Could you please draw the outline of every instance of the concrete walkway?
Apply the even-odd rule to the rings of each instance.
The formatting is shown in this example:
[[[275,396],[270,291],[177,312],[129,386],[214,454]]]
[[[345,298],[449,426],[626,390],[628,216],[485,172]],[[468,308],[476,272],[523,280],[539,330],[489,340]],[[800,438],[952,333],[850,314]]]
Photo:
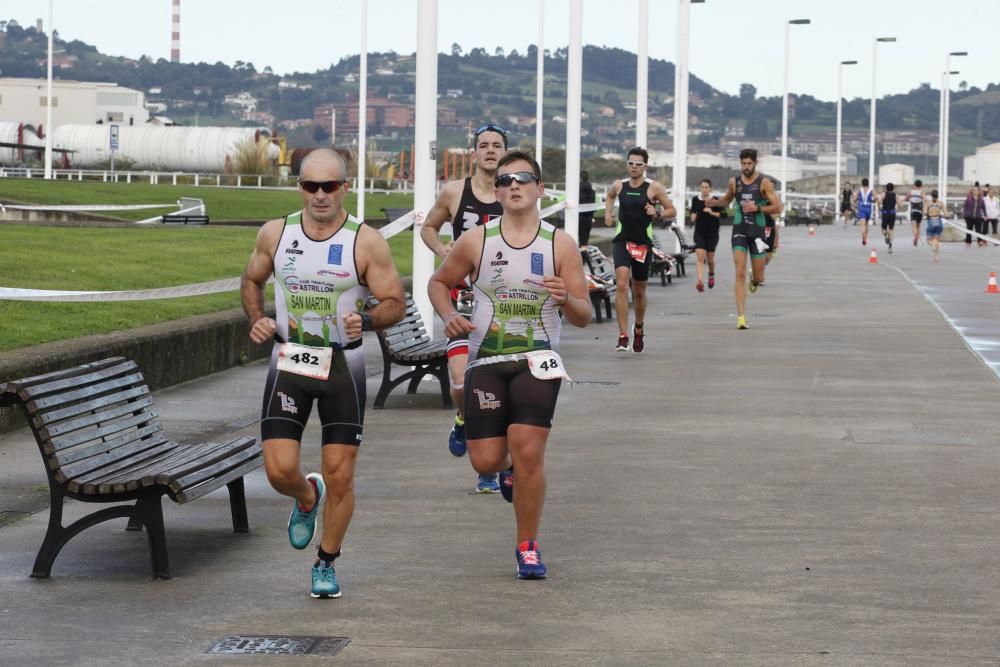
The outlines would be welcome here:
[[[338,568],[344,591],[342,600],[312,601],[307,594],[312,552],[294,552],[285,538],[288,503],[272,492],[260,471],[248,478],[251,534],[228,533],[228,499],[223,491],[185,507],[165,506],[173,580],[151,581],[145,537],[108,522],[73,539],[57,560],[50,581],[27,577],[47,523],[47,508],[0,528],[0,664],[62,665],[221,664],[467,665],[481,663],[557,665],[968,665],[1000,662],[1000,458],[995,415],[1000,295],[984,294],[987,273],[1000,263],[1000,251],[946,245],[941,265],[932,264],[928,248],[908,246],[903,228],[895,254],[887,255],[876,233],[879,263],[870,265],[855,228],[823,227],[814,238],[792,227],[763,287],[749,299],[750,331],[735,330],[730,252],[722,242],[717,287],[700,295],[694,288],[694,266],[671,286],[651,285],[646,353],[614,353],[615,324],[565,331],[563,355],[576,384],[562,389],[548,457],[549,491],[540,543],[552,576],[542,583],[514,580],[513,511],[497,496],[470,495],[475,478],[466,459],[451,458],[445,445],[450,418],[431,383],[413,398],[396,392],[383,412],[370,410],[358,470],[357,509]],[[265,368],[256,364],[160,392],[156,398],[168,433],[182,439],[206,432],[253,433]],[[222,656],[205,653],[226,635],[347,636],[351,642],[336,658]],[[27,486],[45,482],[34,443],[23,431],[0,439],[0,484]],[[318,429],[311,425],[303,451],[310,468],[318,465]],[[378,386],[378,365],[372,363],[369,398]],[[946,317],[975,341],[965,341]]]

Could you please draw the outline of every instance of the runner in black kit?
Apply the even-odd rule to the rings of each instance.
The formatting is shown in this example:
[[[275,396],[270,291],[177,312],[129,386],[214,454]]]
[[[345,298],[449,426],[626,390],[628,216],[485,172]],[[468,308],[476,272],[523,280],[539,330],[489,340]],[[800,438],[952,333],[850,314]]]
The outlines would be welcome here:
[[[648,152],[637,146],[629,150],[627,160],[628,178],[615,182],[606,194],[605,225],[614,225],[614,203],[617,198],[619,206],[618,222],[613,243],[613,255],[617,288],[615,304],[619,335],[615,350],[624,351],[629,350],[628,321],[628,292],[631,274],[631,289],[635,312],[632,351],[640,354],[644,348],[644,317],[646,309],[646,291],[652,255],[652,221],[660,218],[671,219],[675,217],[676,211],[663,185],[645,177]],[[660,204],[662,210],[657,217],[656,204]]]
[[[706,262],[708,266],[708,288],[712,289],[715,285],[715,252],[719,238],[720,218],[724,209],[706,207],[705,202],[711,197],[711,181],[707,178],[700,181],[700,193],[692,199],[691,208],[691,221],[695,224],[694,241],[697,262],[696,267],[697,278],[696,289],[700,292],[704,291],[703,275]]]
[[[915,247],[919,244],[920,230],[920,226],[923,218],[924,206],[924,194],[922,190],[922,181],[918,178],[914,183],[914,187],[908,195],[909,211],[913,236],[913,246]]]
[[[885,191],[880,198],[882,219],[881,225],[883,236],[887,245],[889,254],[893,253],[892,246],[897,210],[897,197],[895,192],[893,183],[887,183],[885,187]]]
[[[740,154],[741,174],[729,180],[727,192],[721,197],[705,202],[710,206],[727,207],[734,200],[738,200],[734,212],[732,239],[733,256],[736,272],[734,287],[737,310],[737,329],[749,329],[745,314],[745,306],[747,287],[747,257],[749,253],[752,272],[749,284],[749,292],[754,293],[763,281],[767,252],[771,250],[767,218],[782,213],[783,206],[772,182],[757,171],[757,149],[743,149]]]
[[[272,360],[265,389],[261,430],[264,465],[268,480],[277,492],[295,499],[287,528],[292,547],[303,550],[312,542],[318,511],[323,506],[323,529],[316,561],[312,568],[312,598],[336,598],[342,595],[333,564],[338,555],[354,509],[354,470],[363,427],[365,400],[365,356],[361,346],[361,331],[387,327],[401,320],[405,311],[404,291],[385,240],[371,228],[350,220],[342,205],[347,189],[346,166],[341,156],[328,148],[311,152],[301,164],[300,191],[304,204],[303,210],[262,225],[241,283],[242,302],[251,324],[250,339],[257,344],[273,342]],[[322,472],[303,476],[300,467],[301,436],[315,401],[322,426]],[[275,286],[276,319],[269,318],[264,311],[264,287],[273,274]],[[364,310],[369,293],[378,299],[378,306]]]
[[[498,162],[506,153],[508,139],[505,130],[496,125],[488,124],[476,129],[473,147],[476,170],[472,176],[445,184],[424,222],[420,232],[422,240],[439,257],[445,258],[464,231],[480,226],[501,215],[502,207],[496,198],[494,182]],[[459,336],[448,340],[448,360],[452,397],[458,411],[449,436],[449,451],[456,457],[464,456],[467,449],[464,418],[464,378],[468,355],[468,336]],[[464,281],[452,290],[452,298],[459,311],[467,315],[472,313],[472,291]],[[476,488],[478,493],[499,493],[499,487],[496,474],[480,474]],[[445,221],[452,221],[452,240],[444,245],[438,237]]]
[[[848,219],[852,211],[852,188],[849,182],[845,184],[841,193],[841,201],[840,210],[845,229],[848,226]]]

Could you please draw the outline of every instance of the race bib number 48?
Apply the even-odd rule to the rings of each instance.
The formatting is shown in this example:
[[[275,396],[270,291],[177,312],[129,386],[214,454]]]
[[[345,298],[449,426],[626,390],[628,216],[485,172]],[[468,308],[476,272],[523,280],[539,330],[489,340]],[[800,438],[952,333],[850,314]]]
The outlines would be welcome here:
[[[566,372],[559,354],[550,350],[539,350],[525,353],[531,373],[535,378],[543,380],[557,380],[562,379],[572,381]]]
[[[333,355],[333,349],[328,347],[316,347],[301,345],[293,343],[285,343],[280,346],[277,368],[279,370],[322,380],[328,379],[331,367]]]

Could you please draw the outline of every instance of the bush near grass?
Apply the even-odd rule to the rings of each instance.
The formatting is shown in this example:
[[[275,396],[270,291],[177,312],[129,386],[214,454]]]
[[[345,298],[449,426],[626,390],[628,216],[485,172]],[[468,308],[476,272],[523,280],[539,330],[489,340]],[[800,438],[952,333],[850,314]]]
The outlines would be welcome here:
[[[133,290],[182,285],[236,277],[242,273],[254,244],[257,228],[221,227],[72,228],[19,225],[0,226],[0,286],[39,289],[72,290]],[[98,333],[106,333],[189,316],[241,307],[239,291],[187,298],[121,302],[39,302],[0,300],[0,351]],[[411,274],[413,233],[406,231],[390,239],[390,248],[401,276]]]

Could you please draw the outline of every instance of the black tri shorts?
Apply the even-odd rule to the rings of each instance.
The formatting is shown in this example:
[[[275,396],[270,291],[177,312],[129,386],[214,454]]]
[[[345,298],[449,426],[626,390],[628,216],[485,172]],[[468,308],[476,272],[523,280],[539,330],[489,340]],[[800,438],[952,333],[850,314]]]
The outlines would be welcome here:
[[[910,211],[910,218],[911,222],[918,225],[922,222],[923,216],[923,211]]]
[[[502,437],[507,435],[508,425],[521,424],[550,428],[562,380],[540,380],[532,375],[526,360],[474,365],[466,370],[464,407],[467,438],[472,439]]]
[[[632,279],[638,281],[648,281],[650,273],[650,269],[653,252],[648,244],[645,262],[638,262],[627,252],[625,240],[620,239],[613,242],[613,261],[616,270],[621,267],[629,267]]]
[[[321,380],[277,369],[280,344],[275,342],[263,398],[261,429],[262,440],[280,438],[300,441],[314,402],[318,405],[318,411],[322,432],[322,444],[361,445],[366,395],[364,350],[360,347],[348,350],[339,350],[334,353],[329,378]]]
[[[883,211],[882,213],[881,228],[884,230],[890,229],[894,229],[896,221],[896,211]]]

